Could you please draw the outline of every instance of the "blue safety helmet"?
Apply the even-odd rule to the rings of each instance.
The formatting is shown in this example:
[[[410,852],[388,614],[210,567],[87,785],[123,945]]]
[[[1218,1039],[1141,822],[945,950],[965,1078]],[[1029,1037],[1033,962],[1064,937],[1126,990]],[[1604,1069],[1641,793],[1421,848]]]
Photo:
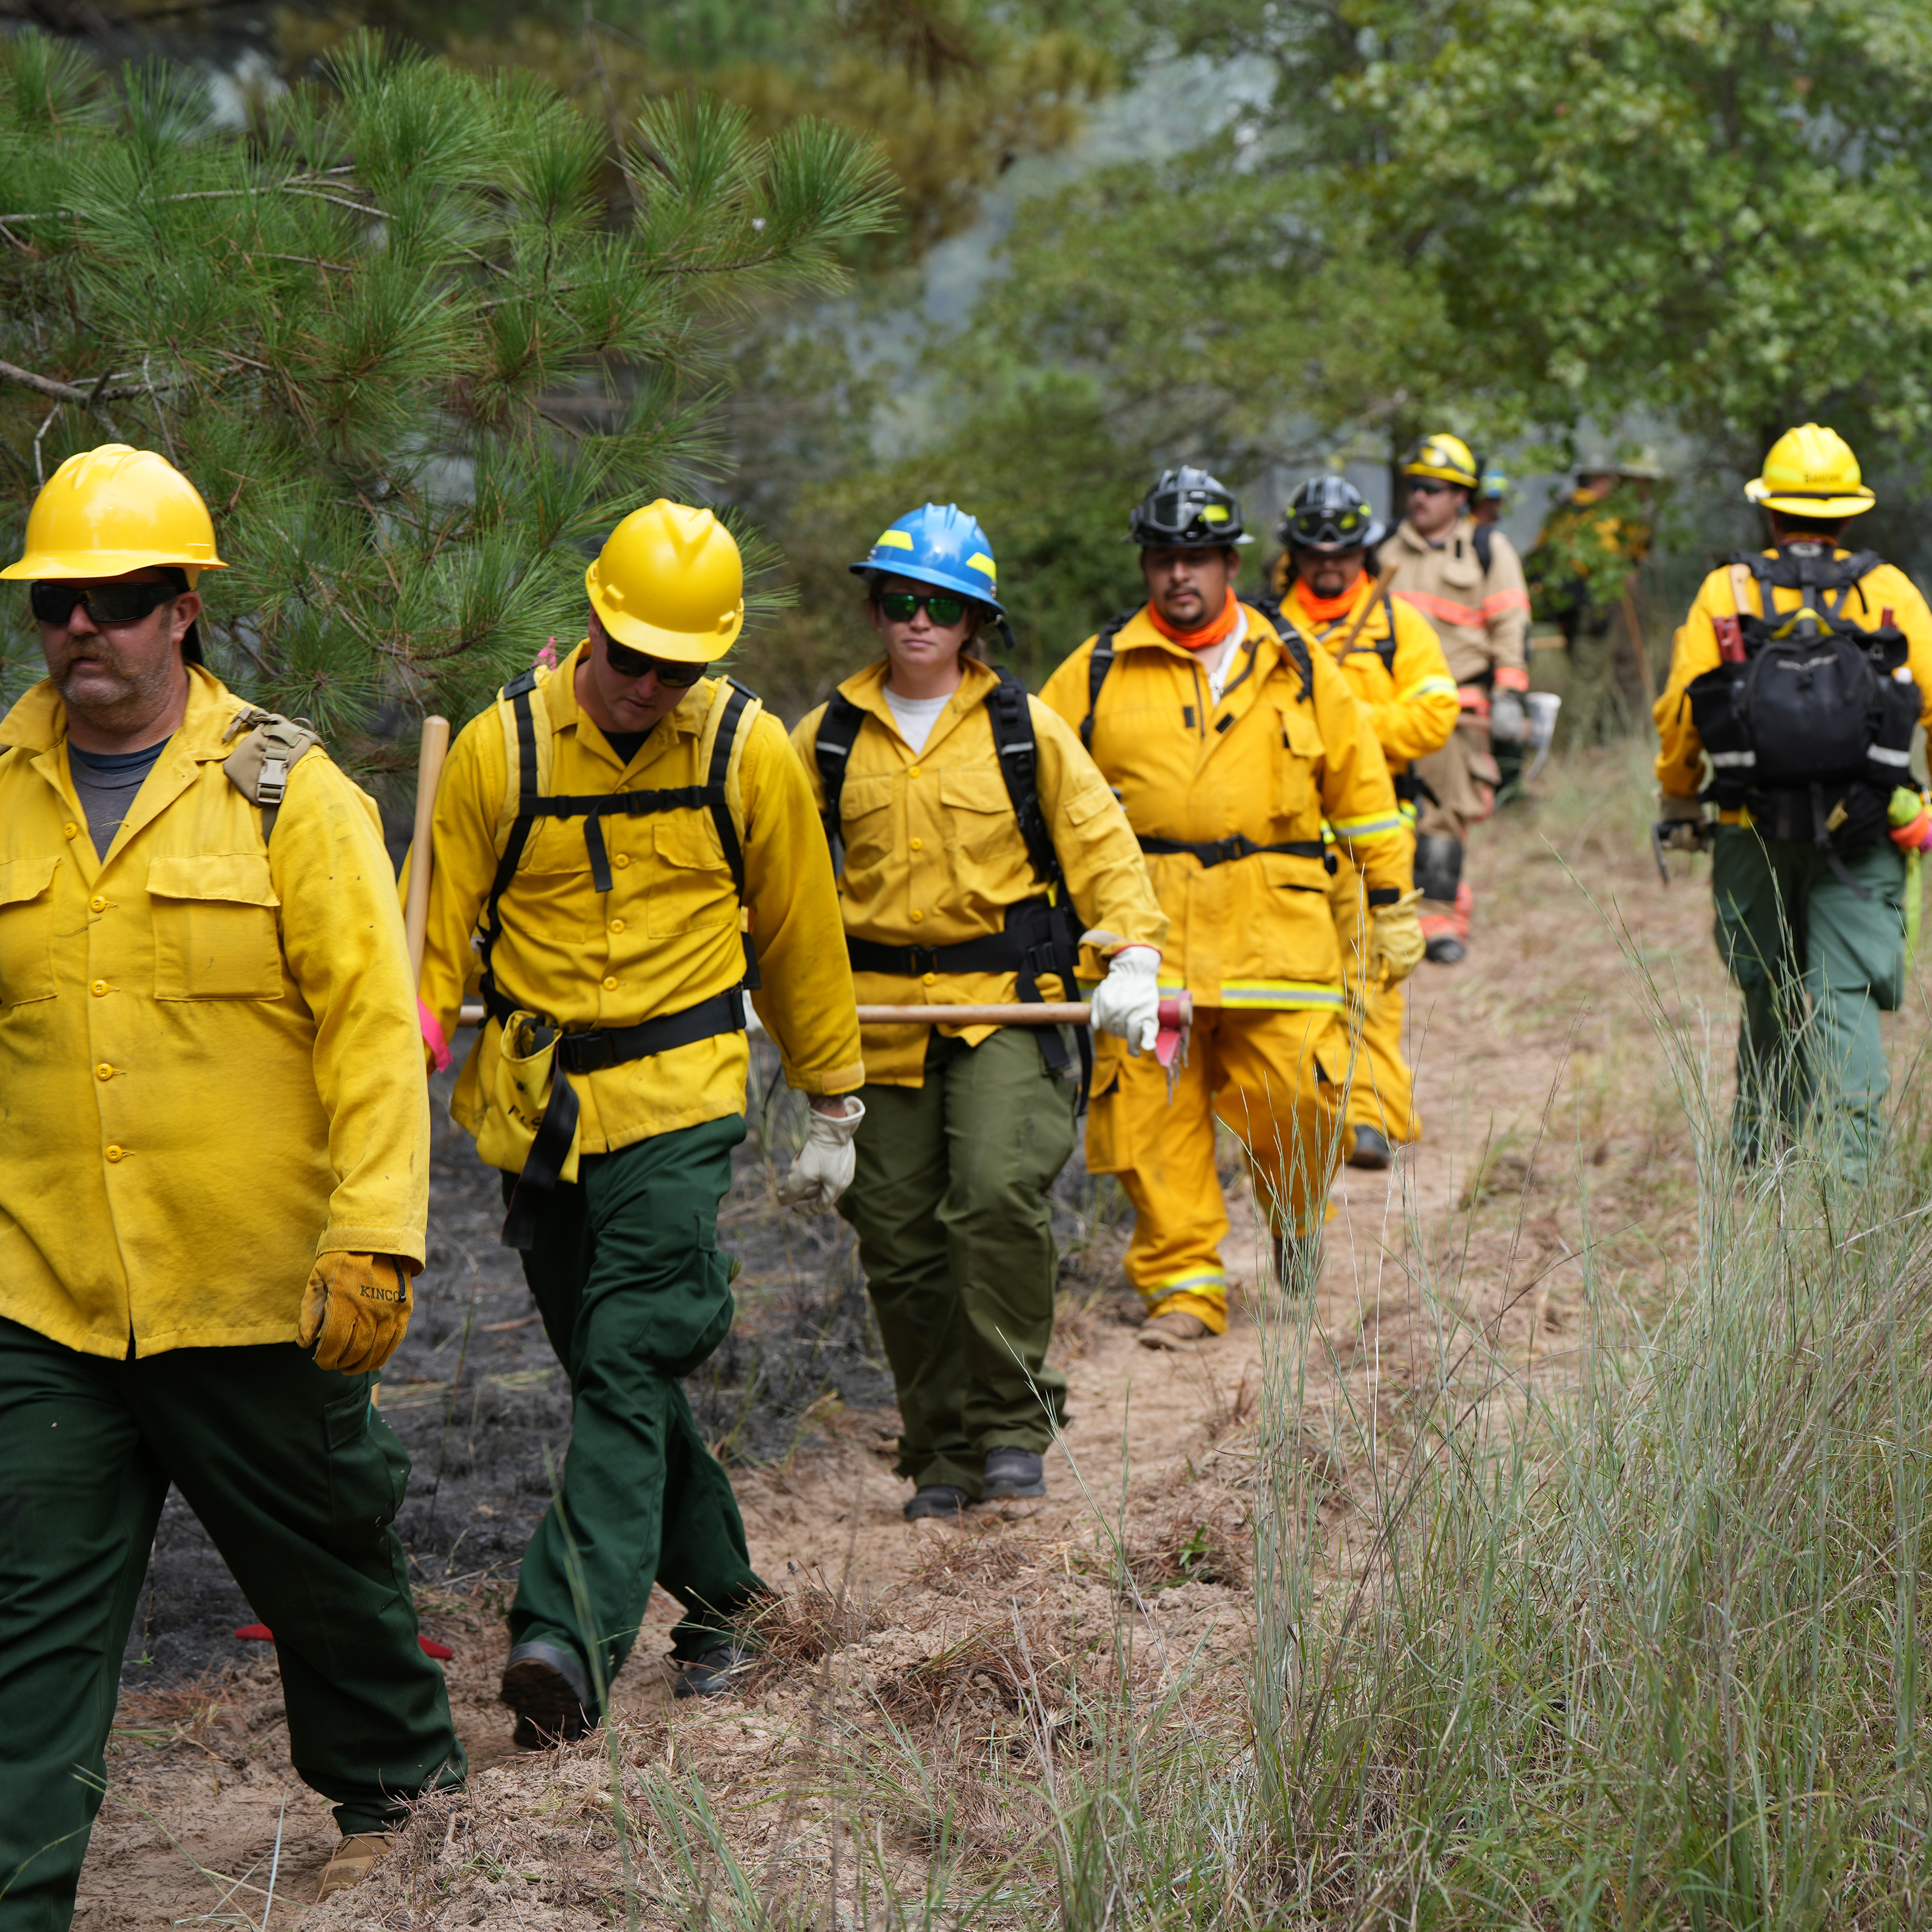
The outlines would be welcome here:
[[[892,523],[876,540],[866,560],[848,566],[854,573],[868,577],[877,572],[960,592],[1004,616],[997,595],[997,570],[989,542],[977,520],[953,505],[928,504]]]

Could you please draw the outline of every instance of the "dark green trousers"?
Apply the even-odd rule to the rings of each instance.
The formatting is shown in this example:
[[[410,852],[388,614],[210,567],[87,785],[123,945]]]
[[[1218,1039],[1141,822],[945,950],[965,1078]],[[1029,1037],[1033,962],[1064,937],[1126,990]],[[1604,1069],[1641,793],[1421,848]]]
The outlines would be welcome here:
[[[1742,1158],[1754,1160],[1784,1138],[1816,1126],[1836,1166],[1848,1179],[1863,1177],[1883,1129],[1882,1108],[1888,1084],[1878,1016],[1898,1006],[1904,976],[1904,860],[1888,843],[1841,854],[1841,862],[1870,896],[1862,900],[1808,843],[1763,841],[1750,826],[1719,826],[1715,835],[1712,872],[1718,946],[1743,996],[1732,1139]]]
[[[565,1646],[584,1660],[594,1698],[614,1678],[632,1648],[654,1581],[668,1591],[686,1612],[673,1634],[675,1654],[692,1659],[730,1634],[734,1616],[766,1589],[752,1568],[741,1517],[728,1478],[700,1436],[680,1384],[724,1339],[734,1312],[727,1262],[716,1246],[716,1211],[731,1181],[730,1153],[746,1135],[740,1115],[647,1138],[581,1162],[579,1181],[555,1188],[523,1264],[550,1342],[571,1380],[573,1431],[559,1492],[526,1550],[509,1620],[512,1643],[537,1640]]]
[[[191,1348],[122,1361],[76,1353],[12,1322],[0,1321],[0,1907],[3,1932],[53,1932],[68,1925],[99,1790],[124,1652],[164,1500],[171,1480],[198,1516],[257,1615],[274,1630],[294,1768],[334,1804],[344,1832],[385,1829],[424,1789],[460,1782],[466,1769],[440,1668],[422,1654],[403,1550],[389,1526],[405,1491],[409,1459],[369,1402],[372,1378],[322,1371],[295,1346]]]
[[[921,1486],[947,1484],[979,1496],[986,1451],[999,1446],[1043,1450],[1064,1415],[1065,1379],[1045,1364],[1053,1326],[1058,1261],[1047,1196],[1074,1148],[1076,1092],[1072,1083],[1048,1071],[1029,1029],[998,1030],[976,1048],[933,1032],[920,1089],[869,1084],[862,1091],[867,1112],[856,1138],[856,1178],[839,1206],[858,1234],[862,1262],[895,1381],[903,1424],[898,1472]]]

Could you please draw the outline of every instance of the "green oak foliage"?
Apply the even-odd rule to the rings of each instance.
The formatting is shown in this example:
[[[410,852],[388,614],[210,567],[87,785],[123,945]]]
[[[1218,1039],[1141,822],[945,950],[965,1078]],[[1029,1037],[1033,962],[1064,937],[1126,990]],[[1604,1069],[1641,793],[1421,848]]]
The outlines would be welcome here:
[[[602,129],[529,75],[476,76],[358,37],[331,56],[326,80],[270,102],[246,134],[214,126],[199,84],[176,71],[128,72],[115,90],[52,40],[27,33],[0,51],[0,536],[15,543],[39,480],[71,452],[115,440],[162,449],[197,483],[213,509],[228,570],[204,576],[212,658],[226,677],[267,704],[312,717],[350,761],[375,770],[406,763],[412,718],[432,710],[463,718],[553,632],[578,636],[586,548],[624,511],[668,488],[694,493],[716,447],[710,404],[743,306],[776,294],[839,286],[841,249],[890,220],[890,184],[869,142],[808,119],[755,140],[742,111],[689,94],[652,104],[624,128],[615,206],[605,196],[614,157]],[[14,692],[38,673],[38,644],[17,618],[0,674]]]
[[[1566,426],[1645,407],[1677,418],[1735,467],[1754,464],[1772,436],[1794,419],[1816,416],[1865,440],[1872,454],[1904,452],[1922,476],[1932,415],[1932,326],[1924,295],[1932,260],[1932,12],[1910,0],[1228,0],[1213,10],[1176,10],[1183,44],[1213,55],[1261,56],[1274,66],[1276,108],[1258,162],[1286,202],[1317,203],[1316,221],[1432,290],[1462,344],[1463,364],[1502,392],[1511,424]]]

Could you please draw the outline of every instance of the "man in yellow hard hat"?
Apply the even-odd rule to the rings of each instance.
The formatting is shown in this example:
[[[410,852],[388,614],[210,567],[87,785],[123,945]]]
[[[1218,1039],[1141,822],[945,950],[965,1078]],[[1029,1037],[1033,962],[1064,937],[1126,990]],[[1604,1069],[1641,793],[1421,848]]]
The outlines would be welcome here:
[[[623,520],[587,570],[588,635],[556,669],[520,673],[454,745],[435,806],[428,932],[421,991],[432,1047],[452,1030],[474,972],[487,1016],[455,1088],[452,1112],[504,1176],[506,1227],[573,1388],[572,1441],[560,1490],[524,1557],[502,1693],[527,1747],[578,1735],[604,1714],[608,1685],[632,1646],[654,1581],[686,1610],[673,1636],[681,1696],[725,1690],[746,1655],[744,1615],[761,1594],[729,1481],[698,1431],[680,1383],[723,1341],[734,1310],[716,1220],[746,1126],[748,992],[810,1111],[808,1138],[779,1191],[787,1202],[825,1212],[851,1180],[864,1066],[837,892],[815,803],[782,725],[730,679],[705,674],[739,636],[744,615],[739,549],[710,512],[659,500]]]
[[[329,1889],[368,1870],[414,1797],[464,1774],[440,1671],[420,1651],[404,1555],[389,1525],[404,1490],[408,1459],[370,1403],[375,1373],[402,1338],[424,1252],[429,1136],[404,934],[376,808],[302,730],[234,697],[199,662],[200,573],[224,568],[202,498],[160,455],[113,444],[68,458],[34,502],[22,556],[0,575],[26,580],[48,671],[0,723],[0,1502],[5,1556],[0,1564],[0,1926],[65,1926],[95,1808],[122,1656],[165,1494],[178,1487],[275,1639],[296,1771],[331,1800],[345,1837],[324,1883]]]
[[[1932,722],[1932,613],[1910,579],[1869,550],[1850,551],[1840,541],[1846,524],[1875,502],[1851,449],[1832,429],[1808,423],[1778,438],[1745,495],[1766,512],[1770,542],[1762,551],[1740,553],[1706,578],[1676,638],[1669,683],[1655,705],[1663,836],[1675,847],[1711,849],[1718,947],[1743,997],[1732,1138],[1739,1158],[1751,1162],[1809,1127],[1822,1128],[1828,1156],[1846,1176],[1863,1174],[1881,1132],[1888,1080],[1877,1015],[1896,1008],[1904,993],[1906,857],[1924,848],[1929,824],[1909,770],[1914,726]]]
[[[1150,1348],[1180,1348],[1226,1330],[1228,1283],[1219,1248],[1229,1228],[1214,1152],[1217,1119],[1243,1142],[1282,1285],[1305,1294],[1317,1278],[1325,1197],[1339,1156],[1348,1055],[1344,965],[1328,898],[1332,865],[1324,824],[1360,866],[1369,919],[1368,974],[1378,986],[1403,979],[1422,957],[1412,899],[1408,833],[1375,733],[1328,651],[1310,649],[1292,622],[1233,587],[1244,529],[1240,502],[1204,470],[1190,466],[1162,473],[1130,519],[1148,601],[1085,642],[1047,680],[1042,698],[1078,730],[1125,808],[1170,927],[1158,975],[1162,993],[1190,992],[1195,1011],[1188,1059],[1173,1088],[1155,1058],[1108,1036],[1098,1036],[1086,1144],[1089,1170],[1117,1174],[1137,1214],[1124,1269],[1149,1311],[1138,1339]]]
[[[1494,524],[1478,523],[1467,507],[1479,472],[1467,445],[1455,436],[1440,432],[1423,439],[1402,464],[1406,513],[1382,554],[1384,566],[1394,562],[1394,593],[1431,620],[1460,691],[1460,719],[1448,742],[1414,766],[1426,790],[1418,826],[1414,880],[1422,892],[1421,922],[1431,961],[1452,964],[1466,956],[1474,891],[1462,872],[1470,829],[1491,814],[1501,776],[1492,751],[1492,736],[1516,743],[1528,740],[1526,641],[1530,608],[1521,563],[1508,537]]]

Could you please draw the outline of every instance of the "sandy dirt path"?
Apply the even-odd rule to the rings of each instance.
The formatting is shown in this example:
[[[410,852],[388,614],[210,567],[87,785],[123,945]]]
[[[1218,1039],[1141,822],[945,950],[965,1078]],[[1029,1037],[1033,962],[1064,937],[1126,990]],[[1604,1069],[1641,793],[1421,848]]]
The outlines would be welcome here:
[[[1634,962],[1659,980],[1664,1016],[1727,1060],[1731,1003],[1708,944],[1709,897],[1702,872],[1663,890],[1639,842],[1626,760],[1611,755],[1572,773],[1556,800],[1491,827],[1475,866],[1482,896],[1471,958],[1457,969],[1422,968],[1411,1000],[1425,1138],[1388,1176],[1344,1170],[1337,1184],[1306,1371],[1305,1431],[1336,1454],[1338,1562],[1347,1560],[1346,1486],[1375,1418],[1395,1416],[1442,1335],[1424,1281],[1529,1374],[1562,1376],[1589,1268],[1601,1286],[1635,1300],[1658,1292],[1690,1240],[1690,1137]],[[1186,1354],[1156,1354],[1137,1346],[1118,1273],[1118,1229],[1094,1244],[1067,1297],[1055,1355],[1070,1378],[1072,1418],[1043,1502],[976,1514],[965,1532],[902,1522],[906,1487],[890,1473],[892,1412],[855,1406],[826,1409],[817,1438],[778,1463],[736,1472],[754,1562],[767,1579],[795,1594],[821,1584],[892,1627],[883,1681],[913,1682],[950,1631],[974,1628],[1033,1577],[1039,1601],[1115,1600],[1098,1581],[1117,1535],[1148,1582],[1149,1611],[1239,1657],[1251,1616],[1240,1562],[1250,1493],[1240,1442],[1259,1386],[1267,1294],[1252,1202],[1237,1182],[1223,1258],[1243,1286],[1228,1336]],[[282,1842],[272,1924],[491,1923],[494,1894],[414,1920],[388,1888],[316,1915],[308,1905],[334,1835],[322,1802],[292,1776],[272,1666],[264,1659],[202,1682],[127,1694],[110,1767],[110,1791],[83,1875],[80,1924],[93,1932],[200,1923],[261,1923],[278,1830]],[[760,1790],[792,1708],[781,1682],[730,1714],[670,1712],[662,1651],[676,1608],[656,1598],[615,1701],[629,1724],[667,1726],[670,1756],[715,1771],[720,1791]],[[508,1716],[493,1700],[504,1645],[498,1598],[424,1593],[425,1622],[458,1650],[447,1675],[480,1794],[531,1806],[532,1762],[510,1760]],[[562,1881],[519,1905],[517,1923],[562,1926],[602,1922]],[[1902,1016],[1890,1036],[1900,1060],[1924,1037],[1922,1020]]]

